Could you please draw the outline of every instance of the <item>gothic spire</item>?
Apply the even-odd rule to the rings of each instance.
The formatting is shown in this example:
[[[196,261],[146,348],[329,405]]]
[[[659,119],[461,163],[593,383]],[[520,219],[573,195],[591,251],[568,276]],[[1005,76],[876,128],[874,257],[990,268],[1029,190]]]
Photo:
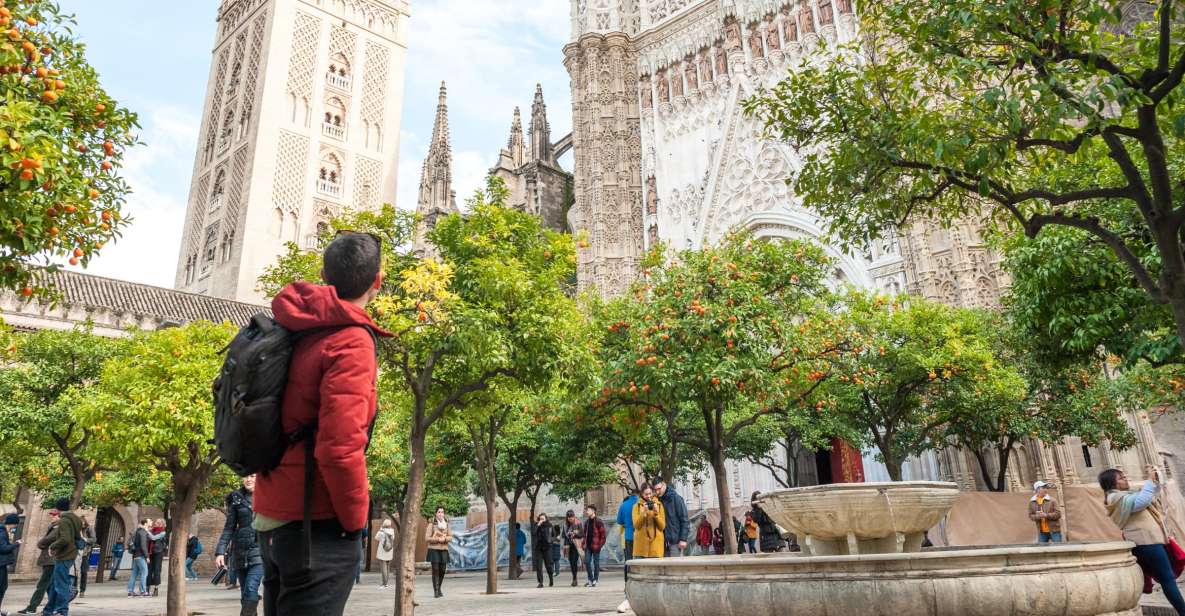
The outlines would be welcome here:
[[[550,139],[550,128],[548,123],[541,85],[537,84],[532,110],[529,130],[530,138],[530,153],[532,161],[538,161],[554,165],[554,157],[552,145]]]
[[[452,187],[452,158],[447,111],[447,89],[442,80],[430,146],[423,165],[417,211],[420,218],[415,240],[415,249],[423,251],[426,247],[425,233],[435,225],[438,217],[459,211],[456,205],[455,192]]]
[[[515,106],[512,124],[507,148],[512,167],[516,169],[522,166],[526,161],[526,149],[519,107]]]

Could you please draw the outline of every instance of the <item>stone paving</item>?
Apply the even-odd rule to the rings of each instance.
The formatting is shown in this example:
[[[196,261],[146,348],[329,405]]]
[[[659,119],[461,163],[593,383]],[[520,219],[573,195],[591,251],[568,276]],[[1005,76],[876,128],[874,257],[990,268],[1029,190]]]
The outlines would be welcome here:
[[[616,613],[616,607],[623,598],[623,582],[621,571],[604,571],[598,588],[583,588],[583,577],[578,588],[570,587],[570,575],[564,570],[556,581],[556,587],[537,589],[534,574],[528,570],[520,581],[505,580],[505,572],[500,572],[498,596],[484,595],[485,578],[482,572],[450,574],[444,584],[445,598],[432,599],[431,577],[426,575],[418,576],[416,596],[421,605],[416,611],[416,616],[512,616],[537,614],[605,616]],[[165,612],[164,586],[157,598],[127,598],[125,577],[120,581],[89,585],[87,595],[71,603],[70,616],[163,616]],[[204,578],[189,585],[188,608],[191,614],[206,616],[239,616],[238,591],[214,587]],[[380,581],[378,573],[365,573],[361,585],[355,586],[345,613],[349,616],[380,616],[393,614],[393,588],[381,590],[377,587]],[[24,607],[34,587],[31,583],[17,583],[8,589],[3,607],[10,614]]]

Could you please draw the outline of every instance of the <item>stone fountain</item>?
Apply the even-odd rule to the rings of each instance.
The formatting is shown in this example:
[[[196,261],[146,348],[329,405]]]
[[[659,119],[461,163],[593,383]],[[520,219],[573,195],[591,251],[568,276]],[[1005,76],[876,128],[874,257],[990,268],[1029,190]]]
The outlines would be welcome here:
[[[956,484],[935,482],[893,482],[815,486],[774,491],[760,496],[759,504],[775,521],[798,536],[804,552],[732,556],[712,556],[631,560],[627,594],[637,616],[836,616],[840,615],[933,616],[1023,615],[1030,616],[1138,616],[1143,579],[1126,542],[1076,543],[976,547],[922,548],[925,533],[948,513],[959,493]]]

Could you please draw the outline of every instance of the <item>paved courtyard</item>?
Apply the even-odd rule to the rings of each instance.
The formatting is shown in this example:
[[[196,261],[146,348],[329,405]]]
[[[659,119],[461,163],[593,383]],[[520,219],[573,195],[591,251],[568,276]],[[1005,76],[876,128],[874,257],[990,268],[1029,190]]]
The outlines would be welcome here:
[[[501,571],[498,596],[484,595],[485,581],[484,572],[450,574],[444,584],[445,598],[432,599],[431,577],[424,574],[417,578],[417,598],[421,605],[416,611],[417,616],[459,616],[463,615],[504,616],[531,614],[580,615],[596,616],[614,614],[623,597],[623,580],[620,570],[603,572],[601,585],[595,589],[583,588],[583,577],[578,588],[571,587],[569,574],[564,570],[553,588],[537,589],[534,575],[529,571],[518,581],[507,581]],[[165,614],[164,586],[160,597],[131,599],[126,596],[126,576],[120,581],[89,585],[86,598],[80,598],[71,604],[71,616],[156,616]],[[205,616],[239,616],[238,591],[212,587],[205,578],[189,585],[189,612]],[[346,616],[379,616],[393,612],[394,589],[380,590],[378,573],[363,574],[363,583],[355,587],[346,610]],[[31,583],[16,583],[8,590],[3,609],[11,614],[24,607],[33,589]]]

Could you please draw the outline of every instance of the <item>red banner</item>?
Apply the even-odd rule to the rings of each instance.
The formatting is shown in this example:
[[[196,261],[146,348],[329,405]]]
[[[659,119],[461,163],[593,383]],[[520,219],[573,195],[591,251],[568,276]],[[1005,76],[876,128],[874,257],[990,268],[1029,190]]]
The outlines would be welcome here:
[[[861,451],[841,439],[833,438],[831,444],[830,459],[832,478],[835,483],[863,483],[865,479]]]

